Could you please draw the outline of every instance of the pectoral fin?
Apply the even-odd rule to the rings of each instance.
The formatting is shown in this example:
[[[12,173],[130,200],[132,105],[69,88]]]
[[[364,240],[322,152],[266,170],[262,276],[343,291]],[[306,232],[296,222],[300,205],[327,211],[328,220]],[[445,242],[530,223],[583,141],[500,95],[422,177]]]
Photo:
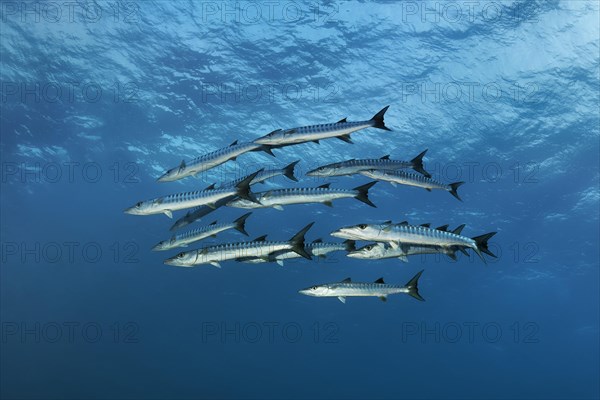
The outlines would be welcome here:
[[[407,257],[403,255],[399,256],[398,255],[398,259],[399,259],[403,262],[407,263],[409,262]]]
[[[346,297],[342,296],[338,296],[339,301],[340,301],[345,304],[346,302]]]
[[[163,213],[168,217],[172,219],[173,217],[171,210],[164,210]]]
[[[221,268],[221,266],[219,262],[214,261],[209,263],[215,267],[220,268]]]
[[[273,208],[280,211],[283,211],[283,207],[280,205],[274,205]]]
[[[279,266],[283,267],[284,265],[284,261],[282,260],[277,260],[276,262]]]

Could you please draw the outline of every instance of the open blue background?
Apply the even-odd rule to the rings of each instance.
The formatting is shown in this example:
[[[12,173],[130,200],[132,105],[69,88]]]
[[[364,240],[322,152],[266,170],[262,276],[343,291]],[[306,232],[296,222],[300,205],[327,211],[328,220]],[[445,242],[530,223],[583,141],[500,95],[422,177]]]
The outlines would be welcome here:
[[[555,398],[597,398],[599,394],[599,255],[598,2],[577,1],[446,3],[403,2],[389,3],[198,2],[97,3],[100,11],[65,5],[3,2],[1,48],[2,264],[0,277],[2,333],[0,394],[5,398]],[[124,215],[121,210],[138,201],[238,177],[261,167],[281,167],[299,158],[297,186],[315,186],[323,181],[301,176],[318,165],[353,158],[390,156],[408,160],[427,147],[426,168],[442,181],[464,180],[461,203],[445,193],[379,183],[370,192],[375,209],[353,200],[340,200],[331,209],[320,205],[290,206],[284,211],[256,210],[246,225],[252,237],[267,234],[274,239],[287,239],[306,223],[316,221],[307,239],[337,240],[327,234],[342,225],[389,220],[456,226],[465,222],[467,236],[498,230],[491,247],[500,257],[485,265],[477,258],[414,257],[407,265],[395,260],[371,262],[349,259],[338,253],[325,260],[288,262],[286,266],[225,263],[221,270],[208,266],[182,270],[161,264],[167,253],[150,253],[151,246],[169,236],[170,221],[163,215],[144,217]],[[164,169],[237,140],[249,141],[274,129],[337,121],[366,119],[390,103],[386,121],[393,133],[371,129],[354,134],[354,146],[334,139],[276,150],[277,158],[253,152],[201,176],[167,184],[154,182]],[[313,284],[344,279],[404,283],[424,267],[421,289],[425,304],[397,295],[384,304],[376,299],[319,299],[300,296],[297,290]],[[220,209],[197,224],[236,219],[244,210]],[[352,188],[368,181],[365,177],[331,179],[333,186]],[[210,243],[241,240],[239,233],[227,231]],[[280,178],[255,190],[295,184]],[[65,246],[73,241],[76,248],[71,258]],[[65,324],[75,326],[72,339]]]

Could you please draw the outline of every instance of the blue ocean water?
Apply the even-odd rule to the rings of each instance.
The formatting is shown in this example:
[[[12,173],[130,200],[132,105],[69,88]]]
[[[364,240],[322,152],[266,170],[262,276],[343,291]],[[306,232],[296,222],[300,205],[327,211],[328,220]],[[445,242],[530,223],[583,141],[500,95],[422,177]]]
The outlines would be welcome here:
[[[177,2],[1,2],[1,231],[0,309],[1,313],[0,396],[13,398],[599,398],[599,374],[599,5],[596,1],[367,2],[221,1]],[[274,240],[286,240],[307,223],[316,221],[306,240],[340,241],[328,234],[341,226],[389,220],[465,227],[467,237],[497,231],[489,247],[499,258],[494,258],[417,256],[404,263],[399,260],[359,261],[336,252],[321,260],[288,260],[284,265],[225,262],[220,270],[209,265],[186,269],[163,265],[168,254],[149,251],[154,244],[170,237],[172,221],[163,215],[131,216],[122,211],[138,201],[230,180],[263,168],[280,168],[299,158],[298,184],[281,177],[253,188],[258,191],[279,187],[313,187],[330,181],[333,187],[352,188],[370,181],[361,176],[315,179],[303,175],[317,166],[353,158],[410,159],[427,148],[425,168],[443,182],[463,181],[461,203],[446,193],[379,182],[369,192],[376,209],[352,199],[335,201],[333,208],[315,204],[255,210],[246,225],[251,238],[266,234]],[[157,184],[156,178],[182,161],[228,145],[235,140],[250,141],[275,129],[369,118],[389,103],[386,122],[393,132],[369,129],[353,134],[354,145],[332,139],[274,150],[276,157],[250,152],[197,177]],[[345,305],[334,298],[303,297],[298,290],[314,284],[352,279],[403,284],[423,268],[420,291],[426,303],[398,294],[384,303],[375,298],[349,298]],[[231,221],[246,211],[223,207],[191,226]],[[239,232],[227,231],[198,245],[247,240]]]

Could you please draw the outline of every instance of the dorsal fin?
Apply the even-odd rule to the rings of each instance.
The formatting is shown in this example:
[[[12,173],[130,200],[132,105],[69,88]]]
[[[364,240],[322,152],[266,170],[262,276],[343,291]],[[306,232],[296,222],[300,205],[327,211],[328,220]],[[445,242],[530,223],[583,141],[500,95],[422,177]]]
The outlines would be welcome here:
[[[453,234],[460,235],[462,231],[465,226],[465,224],[463,224],[459,226],[452,231]]]
[[[215,189],[215,183],[214,183],[210,185],[203,190],[211,190]]]
[[[379,159],[383,160],[389,160],[390,156],[389,153],[388,155],[385,155]]]
[[[186,168],[186,165],[185,160],[182,160],[180,164],[179,169],[182,170]]]
[[[385,221],[383,223],[384,225],[388,225],[392,223],[392,221],[390,220]]]
[[[217,224],[217,220],[214,221],[209,224],[210,225],[216,225]]]
[[[313,243],[321,243],[324,241],[320,238],[317,239],[312,242]]]
[[[401,221],[403,222],[399,222],[398,225],[408,225],[408,221]]]
[[[373,283],[383,284],[385,283],[383,278],[382,277],[378,279]]]
[[[447,231],[447,230],[449,226],[448,224],[444,225],[443,225],[436,228],[434,229],[441,231]]]
[[[238,140],[235,140],[234,142],[230,144],[230,147],[238,144]]]
[[[331,183],[328,183],[321,185],[316,188],[321,188],[328,189],[330,187]]]
[[[422,227],[424,227],[429,228],[431,224],[429,223],[425,223],[420,225]]]
[[[336,123],[343,123],[347,122],[347,118],[344,118],[340,120]]]
[[[254,239],[253,241],[266,241],[267,235],[264,235],[260,236]]]
[[[341,281],[341,283],[349,283],[351,282],[351,278],[349,277]]]

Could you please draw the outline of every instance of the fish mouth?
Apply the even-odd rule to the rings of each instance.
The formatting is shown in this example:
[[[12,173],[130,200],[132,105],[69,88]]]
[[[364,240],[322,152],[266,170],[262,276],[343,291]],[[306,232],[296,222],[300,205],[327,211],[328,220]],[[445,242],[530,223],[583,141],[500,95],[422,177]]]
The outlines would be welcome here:
[[[302,289],[297,292],[300,294],[306,295],[308,296],[312,296],[311,292],[310,294],[310,289]]]
[[[179,266],[182,264],[179,264],[175,258],[169,258],[165,260],[164,259],[164,264],[169,265],[175,266]]]
[[[367,258],[362,255],[362,252],[358,251],[354,251],[346,253],[347,257],[356,258]]]
[[[159,182],[166,182],[174,180],[169,176],[169,174],[168,173],[164,173],[164,174],[157,178],[156,181]]]
[[[136,215],[135,208],[136,207],[129,207],[123,210],[124,213],[132,215]]]
[[[348,239],[352,237],[348,235],[348,234],[344,232],[344,229],[340,229],[330,233],[331,236],[335,237]]]
[[[154,251],[159,251],[166,250],[165,248],[164,250],[162,243],[157,243],[159,244],[154,245],[151,250]]]

